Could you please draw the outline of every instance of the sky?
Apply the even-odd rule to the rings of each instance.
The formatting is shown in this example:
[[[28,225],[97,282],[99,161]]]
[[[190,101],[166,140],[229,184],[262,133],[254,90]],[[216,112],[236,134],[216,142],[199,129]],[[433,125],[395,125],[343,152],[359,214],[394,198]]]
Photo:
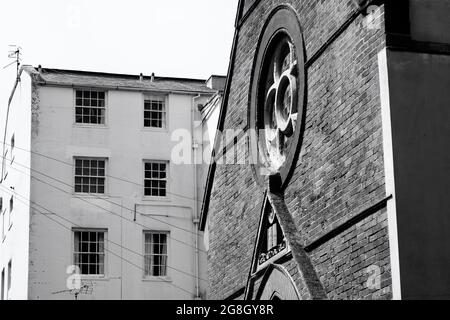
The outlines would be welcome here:
[[[129,0],[125,1],[109,0],[16,0],[0,2],[0,116],[2,116],[15,78],[15,67],[3,68],[13,60],[8,59],[9,45],[20,45],[22,49],[22,63],[36,66],[40,64],[44,67],[120,73],[149,75],[153,72],[158,76],[185,77],[207,79],[211,74],[226,75],[234,32],[234,23],[238,0]]]

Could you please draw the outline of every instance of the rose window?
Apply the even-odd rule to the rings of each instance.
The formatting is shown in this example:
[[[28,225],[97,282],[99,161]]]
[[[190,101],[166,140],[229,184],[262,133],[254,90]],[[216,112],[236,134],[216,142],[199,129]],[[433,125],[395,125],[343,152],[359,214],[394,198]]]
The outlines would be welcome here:
[[[298,111],[297,108],[297,88],[298,78],[297,61],[295,52],[295,48],[288,36],[284,34],[277,41],[273,41],[274,45],[271,49],[265,64],[266,76],[265,74],[266,83],[264,95],[264,120],[265,146],[266,154],[269,159],[269,166],[273,171],[277,171],[285,163],[290,141],[296,129]]]

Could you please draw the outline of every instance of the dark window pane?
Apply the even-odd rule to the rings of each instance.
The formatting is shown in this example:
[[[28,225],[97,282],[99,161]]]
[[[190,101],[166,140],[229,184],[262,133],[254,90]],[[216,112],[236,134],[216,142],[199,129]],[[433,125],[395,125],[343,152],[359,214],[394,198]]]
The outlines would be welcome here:
[[[84,274],[89,274],[89,269],[87,264],[82,264],[80,270],[81,268],[81,273]]]
[[[81,248],[82,252],[89,252],[88,242],[83,242]]]

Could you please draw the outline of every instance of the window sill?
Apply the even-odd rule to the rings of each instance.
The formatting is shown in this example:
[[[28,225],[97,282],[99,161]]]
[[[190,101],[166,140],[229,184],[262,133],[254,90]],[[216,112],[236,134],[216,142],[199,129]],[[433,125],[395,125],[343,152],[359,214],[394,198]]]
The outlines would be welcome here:
[[[109,129],[109,126],[105,125],[99,125],[91,124],[93,125],[83,124],[73,124],[73,128],[81,128],[98,129]]]
[[[110,278],[103,275],[104,276],[100,275],[97,276],[93,275],[79,275],[81,276],[81,280],[94,281],[109,281],[110,279]]]
[[[142,201],[145,202],[170,202],[172,201],[170,197],[158,197],[144,196],[143,198],[142,196]]]
[[[153,276],[149,277],[146,277],[141,280],[144,282],[162,282],[160,283],[168,282],[172,282],[172,278],[168,276],[162,277],[158,277]]]
[[[109,199],[110,197],[109,195],[101,194],[93,194],[79,193],[73,192],[72,194],[75,198],[79,198],[96,199]]]
[[[163,133],[167,133],[170,131],[166,128],[162,128],[150,127],[144,127],[140,129],[142,130],[140,131],[147,132],[156,132]]]

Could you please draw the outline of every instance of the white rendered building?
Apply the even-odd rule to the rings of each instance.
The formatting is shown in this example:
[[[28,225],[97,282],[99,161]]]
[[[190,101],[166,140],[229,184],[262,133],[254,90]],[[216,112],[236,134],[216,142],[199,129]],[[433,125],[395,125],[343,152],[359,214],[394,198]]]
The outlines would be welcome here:
[[[206,257],[202,237],[197,230],[202,175],[193,164],[202,154],[202,141],[196,141],[202,135],[200,107],[221,90],[213,85],[224,82],[136,75],[126,75],[38,68],[24,65],[14,86],[8,106],[6,119],[0,119],[3,149],[0,191],[1,202],[0,231],[0,285],[3,299],[192,299],[204,297],[208,288],[205,266]],[[181,138],[180,132],[188,132],[189,144],[181,164],[173,160],[173,153]]]

